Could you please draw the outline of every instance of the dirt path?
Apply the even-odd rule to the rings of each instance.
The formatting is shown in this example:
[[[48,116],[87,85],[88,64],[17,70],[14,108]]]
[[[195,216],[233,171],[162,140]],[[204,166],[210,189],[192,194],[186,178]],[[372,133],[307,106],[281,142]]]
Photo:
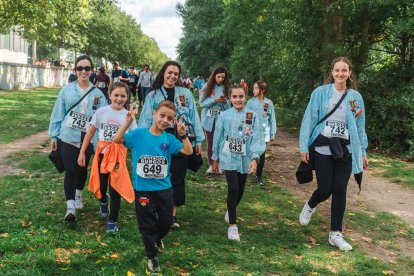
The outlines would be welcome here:
[[[347,201],[347,210],[362,210],[369,213],[388,212],[396,215],[413,227],[414,227],[414,191],[377,176],[380,173],[373,170],[367,170],[364,174],[361,194],[357,195],[359,190],[357,185],[352,175],[348,186]],[[316,187],[315,179],[312,183],[304,185],[299,185],[296,180],[295,173],[300,160],[300,156],[298,144],[298,139],[292,135],[284,131],[278,130],[277,137],[275,141],[269,147],[267,160],[265,166],[270,176],[272,182],[288,190],[293,194],[301,199],[305,202]],[[414,259],[414,242],[408,241],[403,241],[400,245],[402,251],[407,255]],[[373,254],[382,259],[386,256],[391,254],[386,254],[383,248],[367,248],[368,253]],[[318,205],[318,212],[329,214],[330,208],[330,200]],[[346,234],[352,238],[361,240],[363,236],[351,230]],[[365,246],[373,246],[362,242],[361,244]]]
[[[392,213],[398,216],[414,228],[414,191],[399,184],[393,183],[383,178],[376,176],[378,172],[367,170],[364,174],[361,194],[358,195],[358,187],[352,175],[348,186],[347,209],[363,209],[374,212],[387,212]],[[298,139],[286,132],[278,131],[277,139],[270,147],[272,155],[269,157],[273,160],[266,163],[267,170],[278,173],[280,176],[274,175],[276,182],[302,198],[307,199],[316,186],[315,182],[305,185],[298,185],[296,181],[295,174],[296,168],[300,161],[300,157],[298,145]],[[283,164],[282,168],[276,164]]]
[[[14,142],[3,145],[0,145],[0,178],[6,175],[19,174],[21,170],[12,165],[5,163],[5,158],[18,152],[25,150],[30,150],[34,148],[38,147],[48,141],[49,139],[47,135],[47,130],[21,139],[15,140]]]

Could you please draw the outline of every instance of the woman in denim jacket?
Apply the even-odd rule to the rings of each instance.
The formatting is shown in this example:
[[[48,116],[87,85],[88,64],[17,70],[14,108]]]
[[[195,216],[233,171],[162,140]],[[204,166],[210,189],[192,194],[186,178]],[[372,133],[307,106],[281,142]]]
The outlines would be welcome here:
[[[107,105],[106,99],[102,91],[92,85],[89,80],[93,67],[92,61],[89,56],[83,55],[77,58],[75,64],[75,68],[77,76],[77,80],[70,83],[61,90],[55,103],[51,116],[48,134],[51,138],[51,144],[52,150],[57,150],[58,146],[60,147],[63,162],[65,170],[64,183],[64,187],[67,204],[67,208],[65,220],[70,221],[76,220],[76,209],[83,209],[82,196],[82,191],[85,185],[87,177],[87,167],[93,150],[90,145],[86,153],[86,167],[80,167],[77,163],[77,157],[79,154],[82,142],[94,112],[99,108]],[[77,105],[68,113],[68,110],[86,94],[90,90],[92,91]]]
[[[310,199],[305,204],[299,218],[300,225],[307,225],[318,204],[326,200],[332,195],[331,214],[331,231],[329,235],[329,243],[345,251],[352,250],[352,246],[343,239],[342,232],[342,223],[345,210],[347,186],[351,173],[358,174],[368,168],[368,161],[366,157],[366,149],[368,145],[367,136],[365,132],[365,109],[362,97],[358,91],[354,90],[355,84],[351,77],[352,71],[352,64],[346,57],[339,57],[332,62],[330,83],[316,88],[313,92],[302,121],[300,132],[300,149],[302,162],[306,163],[313,162],[317,180],[317,188],[313,193]],[[335,107],[345,93],[344,99],[334,113],[319,124],[317,123]]]

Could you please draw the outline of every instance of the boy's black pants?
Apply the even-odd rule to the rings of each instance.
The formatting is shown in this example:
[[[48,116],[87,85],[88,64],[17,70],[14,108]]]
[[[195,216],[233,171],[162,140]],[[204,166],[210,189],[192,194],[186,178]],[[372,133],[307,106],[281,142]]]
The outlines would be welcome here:
[[[173,189],[169,187],[169,189],[157,191],[135,191],[135,201],[136,213],[139,231],[141,233],[143,240],[147,257],[150,258],[157,256],[157,252],[155,248],[155,243],[165,237],[168,233],[172,224],[173,202]]]

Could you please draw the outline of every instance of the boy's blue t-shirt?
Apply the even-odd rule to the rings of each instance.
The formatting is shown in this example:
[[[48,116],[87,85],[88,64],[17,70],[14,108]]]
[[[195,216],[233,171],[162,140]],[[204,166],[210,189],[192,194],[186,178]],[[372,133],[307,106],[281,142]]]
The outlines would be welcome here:
[[[127,148],[131,149],[132,153],[132,166],[133,186],[136,191],[153,191],[164,190],[172,187],[170,179],[170,171],[171,155],[179,153],[183,147],[183,143],[181,142],[173,135],[164,131],[161,135],[158,136],[151,134],[148,128],[138,128],[125,134],[124,139],[124,143]]]

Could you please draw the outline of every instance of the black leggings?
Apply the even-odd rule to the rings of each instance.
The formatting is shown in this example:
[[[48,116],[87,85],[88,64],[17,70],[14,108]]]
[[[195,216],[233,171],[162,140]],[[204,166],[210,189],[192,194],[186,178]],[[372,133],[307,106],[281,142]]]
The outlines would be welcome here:
[[[178,207],[185,204],[185,179],[188,167],[188,163],[189,157],[181,153],[176,154],[178,155],[172,155],[171,160],[170,172],[171,174],[171,182],[174,192],[174,205]]]
[[[116,222],[119,214],[121,201],[121,198],[118,192],[109,185],[110,205],[110,211],[108,220]],[[100,181],[100,191],[102,196],[100,200],[101,203],[107,203],[108,201],[107,195],[108,183],[109,173],[100,173],[100,177],[99,175]],[[105,155],[101,154],[99,156],[98,168],[100,172],[100,168],[103,156]]]
[[[157,256],[157,252],[155,248],[155,243],[165,237],[168,233],[172,224],[173,216],[172,218],[173,208],[173,191],[171,188],[166,190],[156,191],[135,191],[135,203],[136,213],[139,231],[141,233],[143,240],[147,257],[150,258]]]
[[[342,231],[342,225],[346,204],[347,185],[352,171],[352,158],[350,156],[347,162],[336,161],[329,155],[323,155],[315,152],[314,163],[317,181],[317,188],[313,193],[308,203],[311,208],[316,207],[321,202],[326,201],[332,194],[331,211],[331,231]]]
[[[256,176],[259,178],[263,177],[262,176],[264,166],[265,162],[265,151],[260,157],[260,159],[257,167]]]
[[[92,145],[90,144],[85,152],[85,167],[80,167],[77,162],[80,150],[80,149],[70,144],[66,143],[63,140],[60,144],[62,158],[65,170],[64,183],[64,188],[66,200],[75,200],[75,195],[76,189],[83,190],[87,179],[87,170],[90,159],[92,152]]]
[[[242,174],[234,170],[225,170],[225,173],[228,186],[227,203],[227,208],[229,215],[229,224],[236,224],[236,209],[243,195],[246,182],[247,178],[247,174]]]

